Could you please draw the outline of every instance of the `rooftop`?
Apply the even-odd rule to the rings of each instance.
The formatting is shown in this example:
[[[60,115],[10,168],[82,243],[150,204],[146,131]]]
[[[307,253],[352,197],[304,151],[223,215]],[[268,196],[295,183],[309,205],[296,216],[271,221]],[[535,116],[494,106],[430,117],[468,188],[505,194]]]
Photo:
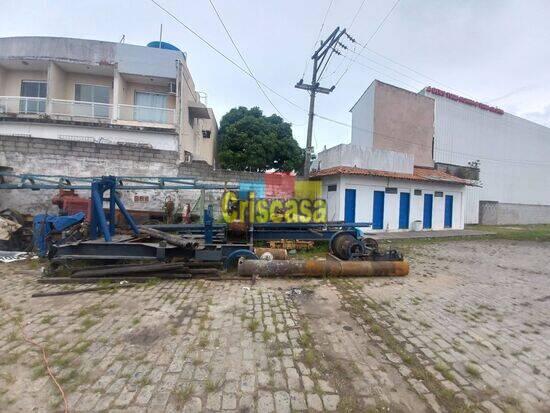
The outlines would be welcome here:
[[[472,181],[454,176],[442,171],[430,168],[419,167],[415,166],[413,174],[393,172],[369,169],[358,168],[354,167],[339,166],[316,171],[311,174],[311,178],[338,175],[351,175],[372,176],[415,181],[430,182],[436,182],[463,185],[475,185]]]

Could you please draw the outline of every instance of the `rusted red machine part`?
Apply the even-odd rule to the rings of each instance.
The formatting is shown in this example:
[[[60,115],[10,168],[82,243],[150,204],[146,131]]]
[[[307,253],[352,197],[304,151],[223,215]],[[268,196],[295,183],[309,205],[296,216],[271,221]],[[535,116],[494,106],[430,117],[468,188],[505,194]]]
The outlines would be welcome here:
[[[275,260],[271,261],[257,260],[244,260],[239,262],[238,269],[239,276],[249,276],[258,275],[264,277],[355,277],[380,276],[406,276],[409,272],[409,265],[407,261],[345,261],[329,259],[317,260],[309,259],[311,260]]]
[[[288,258],[288,253],[286,249],[282,248],[265,248],[257,247],[254,251],[257,256],[261,258],[261,256],[265,253],[269,253],[272,255],[274,260],[287,260]]]

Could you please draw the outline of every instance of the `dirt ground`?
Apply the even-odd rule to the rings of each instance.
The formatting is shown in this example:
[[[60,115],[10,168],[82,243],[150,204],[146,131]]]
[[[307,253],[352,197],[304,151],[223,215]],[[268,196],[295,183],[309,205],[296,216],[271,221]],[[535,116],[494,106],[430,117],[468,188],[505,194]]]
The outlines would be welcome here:
[[[550,410],[550,243],[522,241],[472,240],[408,244],[404,251],[412,267],[408,277],[328,280],[260,280],[255,284],[231,281],[166,281],[118,291],[43,298],[29,298],[33,292],[58,290],[64,287],[39,285],[40,264],[37,260],[0,265],[0,412],[51,412],[64,410],[63,399],[45,370],[40,349],[24,340],[26,336],[44,347],[53,371],[66,395],[70,411],[197,412],[201,411],[276,412],[307,411],[377,412],[545,412]]]

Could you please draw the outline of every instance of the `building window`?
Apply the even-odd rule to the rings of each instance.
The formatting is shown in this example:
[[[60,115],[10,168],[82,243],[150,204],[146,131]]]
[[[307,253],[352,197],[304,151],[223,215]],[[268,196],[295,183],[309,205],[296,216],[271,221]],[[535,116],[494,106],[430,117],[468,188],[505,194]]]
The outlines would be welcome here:
[[[168,124],[168,113],[167,109],[168,101],[168,95],[162,94],[143,92],[135,92],[135,99],[134,99],[136,107],[134,113],[134,120],[138,121]]]
[[[395,187],[386,187],[385,189],[385,193],[390,194],[396,194],[398,193],[398,189]]]
[[[74,115],[98,118],[110,118],[109,103],[109,96],[110,88],[105,86],[81,84],[75,84],[75,101],[83,103],[75,105]]]
[[[435,191],[434,193],[434,197],[443,197],[443,192],[439,191]]]
[[[28,99],[20,99],[19,110],[22,113],[45,113],[45,107],[46,103],[44,99],[47,97],[47,83],[44,81],[21,81],[21,91],[20,96],[24,98],[30,98]]]
[[[414,191],[414,195],[418,196],[422,195],[422,190],[418,189],[415,189]]]
[[[203,138],[209,139],[211,136],[211,131],[209,130],[202,130],[202,134]]]
[[[328,192],[338,191],[337,190],[337,186],[336,184],[334,185],[328,185]]]

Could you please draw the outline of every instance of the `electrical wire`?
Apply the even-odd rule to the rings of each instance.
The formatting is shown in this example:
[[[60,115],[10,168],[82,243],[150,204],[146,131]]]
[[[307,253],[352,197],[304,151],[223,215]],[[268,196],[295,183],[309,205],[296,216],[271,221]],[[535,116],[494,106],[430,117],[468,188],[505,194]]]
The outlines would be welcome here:
[[[352,30],[351,29],[357,18],[364,5],[366,1],[367,0],[363,0],[356,12],[351,22],[348,27],[348,30]]]
[[[194,30],[188,26],[175,15],[167,9],[161,5],[158,1],[154,0],[149,0],[156,6],[163,11],[175,21],[187,30],[194,35],[205,44],[246,75],[253,78],[251,74],[244,68],[217,48],[211,43],[198,33]],[[263,82],[259,80],[257,81],[265,88],[290,104],[295,107],[307,113],[307,110],[303,108],[294,102],[274,90]]]
[[[197,37],[204,43],[223,57],[247,76],[251,77],[253,76],[241,66],[218,49],[196,32],[185,24],[176,16],[161,5],[155,0],[149,0],[166,13],[181,25]],[[315,116],[321,119],[353,129],[362,130],[392,139],[420,146],[428,146],[420,143],[397,138],[393,136],[380,133],[370,130],[356,127],[348,124],[316,113]],[[472,157],[476,159],[480,159],[501,162],[511,162],[529,165],[537,164],[546,165],[550,165],[546,163],[540,163],[537,161],[521,161],[500,159],[479,157],[478,155],[469,153],[445,150],[440,151],[456,154],[459,154]],[[259,80],[257,81],[268,90],[298,109],[307,114],[308,110],[282,95],[263,82]],[[387,19],[400,0],[397,0],[392,8],[385,18],[379,26],[375,34]],[[363,45],[363,49],[365,49],[369,41]],[[368,41],[372,40],[372,35]]]
[[[475,160],[485,160],[504,163],[513,163],[532,166],[550,166],[550,163],[531,160],[522,160],[482,157],[476,154],[451,150],[441,149],[437,147],[433,150],[447,153],[471,157]],[[424,144],[409,140],[378,132],[372,130],[351,125],[316,113],[314,117],[352,129],[374,134],[389,139],[421,147],[430,148],[431,151],[432,144]]]
[[[316,40],[315,39],[313,50],[315,50],[317,43],[318,42],[320,38],[326,22],[327,17],[332,6],[334,0],[330,0],[329,6],[328,7],[326,11],[319,31]],[[309,57],[308,57],[305,64],[303,73],[301,78],[303,79],[307,70],[309,63]]]
[[[277,107],[272,101],[262,87],[258,81],[249,65],[240,51],[236,43],[231,35],[220,14],[214,4],[212,0],[209,0],[209,4],[210,3],[226,33],[238,54],[244,64],[248,70],[249,73],[256,83],[259,89],[271,105],[280,116],[283,117],[282,113],[280,111]]]
[[[382,20],[375,30],[371,35],[363,46],[359,53],[360,55],[367,46],[368,44],[380,30],[399,3],[400,0],[396,0],[392,7]],[[342,74],[335,84],[336,87],[342,79],[349,70],[354,63],[355,63],[356,59],[355,59],[350,62],[350,63],[346,69]]]

